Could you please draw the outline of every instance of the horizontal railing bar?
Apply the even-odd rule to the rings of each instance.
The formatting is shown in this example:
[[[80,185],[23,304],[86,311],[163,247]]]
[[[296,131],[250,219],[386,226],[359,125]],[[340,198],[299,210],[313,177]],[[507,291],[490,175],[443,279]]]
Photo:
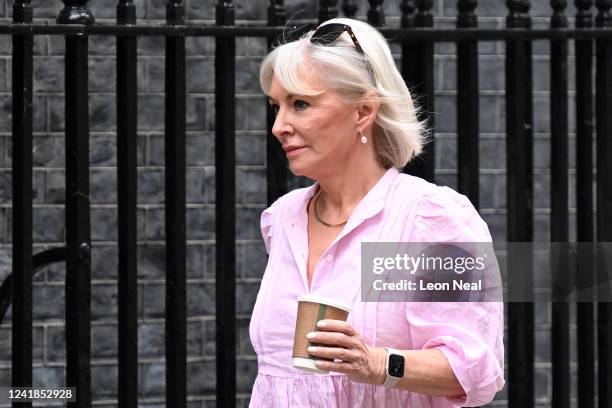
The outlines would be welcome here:
[[[0,24],[0,34],[13,35],[25,34],[42,35],[75,35],[82,34],[89,35],[154,36],[206,36],[222,38],[227,37],[274,37],[288,30],[284,27],[207,26],[183,25],[136,25],[132,26],[120,25],[95,25],[91,26],[79,25],[39,24]],[[578,38],[582,39],[595,38],[612,38],[612,30],[603,28],[583,29],[513,29],[509,28],[497,29],[467,28],[458,29],[428,28],[382,28],[378,30],[392,41],[398,41],[412,39],[454,42],[460,39],[472,39],[480,41],[495,41],[511,39],[551,39]]]

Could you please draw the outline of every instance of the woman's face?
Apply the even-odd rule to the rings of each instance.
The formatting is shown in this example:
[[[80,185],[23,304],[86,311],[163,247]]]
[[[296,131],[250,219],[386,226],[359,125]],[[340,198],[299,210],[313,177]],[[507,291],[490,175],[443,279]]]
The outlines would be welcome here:
[[[332,173],[348,159],[351,152],[356,146],[357,136],[356,124],[358,117],[357,109],[344,103],[337,94],[329,90],[325,90],[320,95],[313,97],[297,95],[291,95],[284,89],[273,75],[268,98],[276,114],[272,132],[282,145],[287,157],[291,171],[296,175],[303,175],[314,179],[318,179]],[[317,89],[324,89],[314,69],[308,71],[307,81]]]

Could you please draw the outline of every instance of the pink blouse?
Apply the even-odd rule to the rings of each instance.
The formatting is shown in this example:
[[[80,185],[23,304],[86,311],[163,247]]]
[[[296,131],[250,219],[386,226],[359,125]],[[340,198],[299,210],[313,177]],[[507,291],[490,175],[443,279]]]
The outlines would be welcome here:
[[[499,302],[361,302],[360,242],[491,242],[491,237],[487,226],[466,197],[447,187],[440,187],[413,176],[399,173],[397,169],[391,167],[355,208],[343,230],[322,255],[316,265],[310,289],[307,280],[307,203],[317,190],[319,183],[287,193],[261,214],[261,230],[269,257],[250,323],[250,338],[258,357],[258,374],[252,391],[250,407],[442,407],[475,406],[487,404],[504,385],[503,303]],[[369,345],[399,349],[418,349],[439,348],[448,359],[451,367],[467,394],[466,398],[451,398],[427,395],[375,385],[356,383],[339,373],[313,374],[292,367],[292,348],[298,297],[308,293],[331,297],[352,305],[348,320]]]

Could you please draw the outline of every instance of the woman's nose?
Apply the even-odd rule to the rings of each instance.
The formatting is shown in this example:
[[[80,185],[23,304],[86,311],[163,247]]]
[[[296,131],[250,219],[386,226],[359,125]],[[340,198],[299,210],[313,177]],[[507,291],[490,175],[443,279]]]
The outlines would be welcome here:
[[[276,115],[272,129],[272,133],[279,139],[284,135],[289,134],[293,131],[293,127],[287,120],[282,110],[279,110]]]

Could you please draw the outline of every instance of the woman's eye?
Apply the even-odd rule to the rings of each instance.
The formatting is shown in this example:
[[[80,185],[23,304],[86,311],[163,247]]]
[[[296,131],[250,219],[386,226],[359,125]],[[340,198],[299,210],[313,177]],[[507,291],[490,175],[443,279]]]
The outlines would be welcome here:
[[[272,104],[270,105],[275,115],[278,114],[279,108],[279,106],[275,104]]]
[[[308,105],[308,103],[302,100],[297,100],[294,102],[294,106],[299,110],[306,108]]]

